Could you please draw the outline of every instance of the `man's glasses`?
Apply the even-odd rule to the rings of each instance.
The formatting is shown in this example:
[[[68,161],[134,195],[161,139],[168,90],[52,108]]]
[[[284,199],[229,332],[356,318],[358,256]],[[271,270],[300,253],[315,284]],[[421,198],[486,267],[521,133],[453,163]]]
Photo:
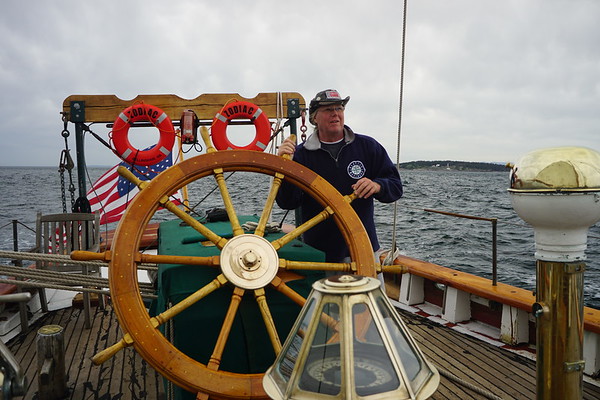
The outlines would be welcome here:
[[[329,114],[338,113],[345,111],[343,106],[331,106],[329,107],[321,108],[321,110]]]

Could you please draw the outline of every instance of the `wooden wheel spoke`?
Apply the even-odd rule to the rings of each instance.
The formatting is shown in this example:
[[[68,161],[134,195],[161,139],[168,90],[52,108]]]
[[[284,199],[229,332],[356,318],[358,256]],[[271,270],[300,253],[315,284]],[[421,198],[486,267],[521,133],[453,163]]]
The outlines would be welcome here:
[[[271,283],[272,287],[278,291],[286,296],[300,306],[303,308],[307,300],[302,296],[289,287],[281,278],[275,277]],[[323,313],[321,316],[321,322],[325,324],[333,329],[337,331],[337,327],[339,322],[334,319],[327,314]]]
[[[240,224],[231,199],[223,173],[223,168],[218,168],[213,170],[214,176],[220,191],[223,202],[230,222],[232,227],[233,236],[243,235],[244,231]]]
[[[322,211],[301,225],[297,227],[292,231],[282,237],[278,239],[273,241],[272,244],[277,251],[286,244],[297,238],[310,229],[329,218],[335,214],[334,210],[328,206]],[[344,199],[350,204],[357,196],[353,193],[353,194],[345,196],[344,195]]]
[[[295,303],[301,307],[303,307],[306,302],[306,299],[291,288],[277,275],[271,282],[271,286],[281,293],[283,294]]]
[[[220,266],[220,256],[209,256],[205,257],[195,256],[160,255],[140,253],[139,258],[139,263],[160,264],[177,264],[192,265],[215,266]]]
[[[277,172],[274,176],[271,186],[269,194],[266,199],[262,214],[257,227],[254,233],[259,236],[264,236],[266,226],[272,212],[273,206],[275,202],[276,196],[279,190],[284,175]]]
[[[293,261],[279,258],[279,268],[287,270],[298,270],[331,271],[343,273],[352,273],[356,272],[356,265],[354,262],[344,263],[330,263],[326,262],[306,261]]]
[[[163,204],[161,199],[161,205],[168,210],[178,217],[184,222],[204,236],[210,241],[215,244],[216,248],[222,249],[227,241],[228,240],[218,235],[187,213],[178,207],[172,202],[167,199]]]
[[[297,261],[287,260],[280,258],[279,261],[279,268],[290,271],[299,270],[333,271],[343,273],[357,273],[357,266],[355,262],[343,263],[332,263],[312,261]],[[408,267],[405,265],[387,265],[375,264],[375,271],[378,273],[385,272],[383,273],[403,274],[408,272]]]
[[[232,296],[230,304],[228,309],[216,343],[213,352],[207,365],[208,368],[214,370],[218,370],[226,343],[228,338],[240,303],[245,291],[241,288],[236,287]]]
[[[160,314],[150,319],[152,320],[156,320],[157,324],[155,327],[165,323],[200,300],[221,287],[228,282],[226,278],[222,273],[212,281],[192,294]]]
[[[276,250],[278,250],[284,246],[300,236],[311,228],[324,221],[333,215],[333,211],[330,207],[326,207],[324,210],[312,218],[285,235],[280,238],[273,241],[271,243]]]
[[[171,319],[195,303],[224,285],[227,281],[225,277],[221,274],[211,282],[195,292],[180,302],[155,317],[150,318],[150,321],[153,328],[157,328]],[[92,360],[95,365],[99,365],[103,363],[113,356],[119,351],[134,344],[134,340],[129,333],[125,333],[122,339],[115,344],[103,350],[95,355]]]
[[[269,194],[266,200],[265,205],[256,229],[254,233],[259,236],[264,236],[266,226],[269,218],[270,218],[277,194],[281,185],[284,175],[280,173],[275,173],[272,182]],[[291,158],[290,154],[286,154],[281,157],[290,160]],[[291,134],[290,138],[295,141],[296,136]]]
[[[236,214],[225,182],[226,180],[223,175],[223,168],[217,168],[212,170],[221,194],[222,199],[230,222],[232,226],[232,231],[234,236],[240,235],[244,233],[243,229],[242,229]],[[208,130],[205,126],[200,127],[201,136],[207,148],[207,153],[213,153],[217,152],[211,142]]]
[[[171,201],[170,201],[168,196],[164,196],[160,198],[159,202],[162,206],[181,219],[194,229],[203,235],[220,249],[224,246],[227,241],[227,239],[221,237],[213,232],[184,211],[179,208]],[[142,181],[126,168],[121,166],[117,169],[119,174],[138,186],[141,193],[148,184],[148,181]]]
[[[273,318],[267,303],[264,288],[254,290],[254,294],[257,302],[270,339],[274,350],[277,356],[280,352],[282,347],[281,342],[279,338]]]

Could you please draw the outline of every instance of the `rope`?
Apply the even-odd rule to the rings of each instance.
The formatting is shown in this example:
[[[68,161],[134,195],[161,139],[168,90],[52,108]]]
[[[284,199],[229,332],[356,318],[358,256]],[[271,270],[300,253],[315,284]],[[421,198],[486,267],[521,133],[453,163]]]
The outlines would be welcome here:
[[[460,384],[481,395],[489,399],[494,400],[503,400],[502,398],[482,388],[464,380],[445,370],[438,368],[438,372],[443,376],[448,379]]]
[[[80,292],[86,292],[110,295],[109,291],[93,288],[96,287],[109,287],[109,280],[105,278],[75,273],[68,273],[50,270],[17,267],[4,264],[0,264],[0,274],[5,275],[12,276],[16,278],[29,279],[28,281],[24,281],[16,279],[0,279],[0,283],[10,284],[19,286],[43,288],[47,288]],[[100,268],[101,267],[108,267],[107,263],[99,261],[86,261],[72,260],[69,256],[64,255],[18,252],[0,250],[0,258],[6,258],[50,262],[54,264],[60,264],[77,265]],[[140,295],[145,298],[153,299],[157,296],[152,294],[155,290],[152,283],[139,282],[138,285],[141,291]],[[138,266],[138,269],[153,271],[159,269],[154,265],[144,264]],[[72,286],[93,286],[91,287],[75,288]]]
[[[402,37],[401,64],[400,71],[399,94],[398,123],[397,136],[396,159],[397,169],[400,163],[400,153],[401,131],[402,121],[403,99],[404,66],[405,53],[406,33],[407,0],[405,0],[404,3],[402,30]],[[398,201],[394,201],[392,241],[391,255],[395,253],[397,249],[396,236],[396,232],[398,208]]]
[[[273,223],[267,223],[265,227],[265,232],[267,233],[271,233],[282,232],[281,228],[279,224]],[[251,231],[255,231],[258,226],[258,223],[253,221],[249,221],[241,225],[244,231],[249,232]]]
[[[270,140],[269,152],[276,155],[278,145],[282,138],[277,139],[278,135],[283,129],[282,125],[283,117],[283,100],[281,92],[277,92],[276,109],[276,120],[275,125],[271,128],[272,134]]]
[[[105,287],[109,287],[109,280],[106,278],[98,277],[76,273],[66,273],[57,271],[34,269],[11,266],[4,264],[0,264],[0,272],[4,275],[6,275],[23,278],[40,280],[45,279],[51,282],[55,282],[76,285],[85,285]],[[138,284],[140,288],[150,291],[154,291],[153,284],[141,282]],[[17,284],[13,280],[8,283]]]
[[[69,255],[49,254],[39,253],[19,252],[0,250],[0,258],[5,258],[25,260],[42,261],[46,261],[66,264],[77,265],[97,266],[101,266],[106,267],[107,263],[100,261],[86,261],[72,260]]]
[[[109,291],[99,289],[82,287],[80,288],[69,286],[52,284],[48,283],[29,281],[19,281],[7,279],[0,279],[0,283],[10,284],[20,286],[38,288],[42,288],[81,292],[95,293],[109,296],[111,295]],[[156,299],[159,297],[155,295],[147,293],[139,293],[142,298],[152,299]]]
[[[381,263],[382,266],[389,266],[394,265],[394,260],[400,256],[401,255],[400,250],[396,248],[395,251],[388,251],[384,259]]]

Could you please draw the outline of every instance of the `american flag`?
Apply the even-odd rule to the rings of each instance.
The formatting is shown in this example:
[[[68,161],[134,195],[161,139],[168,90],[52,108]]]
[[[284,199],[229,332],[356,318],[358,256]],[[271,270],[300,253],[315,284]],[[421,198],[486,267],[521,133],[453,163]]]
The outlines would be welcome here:
[[[91,189],[87,192],[87,197],[90,203],[92,212],[100,209],[100,224],[107,224],[113,222],[119,221],[123,214],[129,203],[139,191],[136,185],[130,182],[118,174],[117,168],[122,165],[129,169],[141,180],[150,180],[164,170],[172,165],[172,152],[167,157],[155,165],[147,166],[136,166],[133,170],[130,164],[123,162],[115,166],[102,175],[93,185]],[[179,190],[169,198],[176,204],[182,204],[182,199]]]

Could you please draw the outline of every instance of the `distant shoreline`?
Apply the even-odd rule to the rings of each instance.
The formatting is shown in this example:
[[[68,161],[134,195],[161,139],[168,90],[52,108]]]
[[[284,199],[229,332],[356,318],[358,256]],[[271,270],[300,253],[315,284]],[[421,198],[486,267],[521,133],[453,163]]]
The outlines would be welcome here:
[[[505,164],[481,162],[452,161],[448,160],[439,160],[437,161],[415,161],[400,163],[398,168],[405,170],[421,170],[444,171],[450,170],[451,171],[462,171],[485,172],[504,172],[508,169]]]
[[[438,160],[436,161],[413,161],[400,163],[399,168],[403,170],[422,170],[443,171],[447,170],[456,171],[467,171],[490,172],[503,172],[507,171],[507,167],[503,164],[498,163],[478,162],[455,161],[445,160]],[[31,168],[38,168],[42,169],[57,168],[56,166],[0,166],[0,168],[14,169]],[[92,165],[88,165],[88,168],[94,168],[109,169],[113,166]]]

